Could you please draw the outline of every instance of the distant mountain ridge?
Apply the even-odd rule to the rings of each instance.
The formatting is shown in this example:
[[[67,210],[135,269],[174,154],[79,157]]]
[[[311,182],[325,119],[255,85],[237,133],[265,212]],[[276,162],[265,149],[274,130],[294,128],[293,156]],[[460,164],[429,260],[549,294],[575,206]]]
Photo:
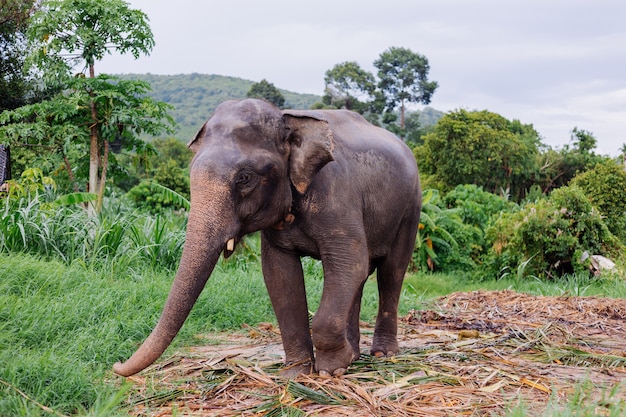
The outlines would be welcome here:
[[[190,74],[166,75],[157,75],[149,74],[117,74],[122,79],[135,79],[148,82],[152,86],[151,98],[171,104],[174,108],[170,113],[178,125],[174,136],[185,142],[191,141],[201,126],[213,112],[219,103],[231,99],[245,99],[248,91],[255,82],[235,77],[194,73]],[[297,109],[308,109],[315,103],[321,101],[321,96],[296,93],[278,88],[285,98],[285,107]]]
[[[150,95],[154,99],[168,103],[175,108],[169,112],[177,123],[177,129],[173,136],[184,142],[190,141],[221,102],[231,99],[241,99],[245,98],[254,81],[228,76],[193,73],[189,74],[167,75],[148,74],[117,74],[121,79],[135,79],[148,82],[152,88]],[[285,98],[285,107],[295,109],[309,109],[314,104],[322,101],[322,97],[317,95],[296,93],[278,88]],[[434,125],[445,113],[429,107],[419,111],[419,120],[422,128]]]

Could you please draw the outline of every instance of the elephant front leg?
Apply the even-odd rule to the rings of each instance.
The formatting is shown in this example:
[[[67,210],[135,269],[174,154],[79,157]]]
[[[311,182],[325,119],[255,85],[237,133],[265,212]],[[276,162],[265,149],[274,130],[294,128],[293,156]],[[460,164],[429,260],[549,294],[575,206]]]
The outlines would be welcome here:
[[[339,376],[343,374],[351,363],[359,357],[358,342],[358,308],[353,307],[360,301],[363,284],[367,278],[368,266],[367,250],[363,243],[365,239],[356,239],[345,244],[334,245],[332,253],[327,256],[322,255],[322,261],[324,269],[324,286],[319,308],[313,319],[312,326],[312,337],[316,352],[316,358],[315,367],[321,376]]]
[[[285,253],[270,244],[266,239],[262,236],[262,268],[265,282],[272,305],[278,321],[285,354],[285,362],[287,366],[281,373],[287,377],[293,377],[299,374],[308,374],[313,371],[314,357],[309,325],[308,311],[302,266],[298,256]]]

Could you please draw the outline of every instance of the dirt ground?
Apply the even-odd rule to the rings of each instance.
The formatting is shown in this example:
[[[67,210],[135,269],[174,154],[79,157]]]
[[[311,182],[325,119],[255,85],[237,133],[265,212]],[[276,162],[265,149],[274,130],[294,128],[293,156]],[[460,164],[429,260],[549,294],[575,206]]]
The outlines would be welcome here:
[[[129,379],[136,385],[128,400],[135,416],[352,416],[492,416],[503,415],[522,404],[528,415],[542,415],[547,407],[558,408],[580,401],[581,407],[592,407],[592,414],[607,415],[611,405],[626,403],[626,300],[574,296],[551,297],[532,296],[511,291],[455,293],[435,301],[426,310],[412,311],[401,320],[399,337],[401,353],[393,358],[379,359],[368,356],[372,327],[362,326],[362,355],[341,378],[323,379],[316,375],[303,376],[289,382],[278,375],[283,354],[278,330],[269,324],[246,328],[241,334],[210,335],[205,346],[187,349],[161,361],[147,370]]]

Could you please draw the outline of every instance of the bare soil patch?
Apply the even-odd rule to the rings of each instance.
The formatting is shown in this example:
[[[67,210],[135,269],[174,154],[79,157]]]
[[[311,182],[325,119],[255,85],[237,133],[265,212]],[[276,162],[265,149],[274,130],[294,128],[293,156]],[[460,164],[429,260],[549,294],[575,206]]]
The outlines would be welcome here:
[[[316,375],[302,376],[290,382],[278,376],[283,354],[277,329],[267,323],[247,330],[247,334],[219,334],[219,344],[186,349],[129,379],[137,385],[129,399],[134,416],[251,416],[255,415],[324,416],[463,416],[502,415],[522,401],[527,412],[538,415],[544,412],[549,402],[554,406],[571,400],[573,395],[583,395],[586,401],[598,404],[597,415],[605,415],[610,402],[626,402],[626,330],[626,300],[574,296],[551,297],[534,296],[508,291],[455,293],[435,301],[428,310],[414,311],[402,318],[400,329],[401,354],[392,358],[378,359],[368,355],[372,329],[366,326],[362,330],[362,356],[342,378],[323,379]]]

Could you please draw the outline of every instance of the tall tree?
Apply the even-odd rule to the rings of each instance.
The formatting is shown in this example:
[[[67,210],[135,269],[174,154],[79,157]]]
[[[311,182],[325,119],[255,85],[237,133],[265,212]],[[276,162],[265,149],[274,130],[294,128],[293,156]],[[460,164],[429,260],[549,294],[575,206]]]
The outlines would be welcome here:
[[[69,82],[66,77],[77,67],[81,73],[88,72],[90,81],[79,84],[91,98],[88,105],[91,119],[89,126],[90,136],[89,190],[98,193],[98,207],[101,203],[106,180],[110,136],[101,133],[110,132],[111,126],[120,125],[123,132],[125,126],[111,121],[104,122],[99,118],[102,113],[97,107],[99,101],[96,95],[97,90],[103,91],[101,82],[115,81],[108,79],[97,79],[95,73],[95,63],[114,51],[120,53],[131,53],[136,59],[141,54],[149,54],[154,44],[153,36],[148,24],[148,18],[142,11],[133,9],[124,0],[48,0],[34,16],[29,31],[29,39],[35,46],[34,60],[45,73]]]
[[[0,0],[0,112],[7,109],[14,109],[26,103],[27,96],[31,88],[30,79],[24,69],[24,65],[28,52],[25,32],[30,17],[39,4],[34,0]]]
[[[435,81],[428,81],[428,75],[430,68],[427,58],[406,48],[398,47],[391,47],[380,55],[379,59],[374,61],[374,66],[378,69],[379,87],[383,95],[388,113],[399,107],[400,111],[400,128],[404,129],[404,120],[407,103],[416,103],[429,104],[432,96],[439,84]]]
[[[541,164],[542,168],[537,179],[545,193],[568,184],[577,174],[584,172],[595,167],[598,163],[602,162],[607,158],[595,153],[597,141],[592,133],[588,131],[574,127],[570,134],[570,143],[557,150],[548,149],[541,155],[543,160]]]
[[[157,135],[167,128],[170,119],[167,114],[169,106],[162,102],[158,102],[147,96],[150,86],[145,82],[119,79],[105,75],[100,75],[92,79],[79,77],[71,79],[64,91],[43,102],[23,106],[12,111],[6,111],[0,114],[0,142],[28,146],[36,146],[47,150],[60,156],[67,173],[77,192],[72,166],[76,164],[80,166],[82,161],[71,161],[73,154],[84,155],[89,148],[91,128],[93,117],[91,108],[95,108],[98,122],[96,126],[98,136],[108,143],[118,140],[124,149],[141,154],[149,145],[138,136],[143,133]],[[109,152],[98,155],[105,159],[101,163],[102,192],[109,164]]]
[[[247,93],[247,98],[256,98],[265,100],[275,105],[280,108],[284,107],[285,99],[281,92],[271,83],[264,79],[259,82],[252,84],[252,85]]]
[[[415,153],[423,173],[430,175],[448,190],[460,184],[475,184],[482,187],[487,191],[497,193],[508,192],[518,201],[523,195],[526,181],[535,171],[540,137],[531,125],[523,125],[518,121],[510,121],[497,114],[486,111],[474,111],[458,110],[447,114],[439,121],[433,132],[422,137],[424,144],[416,148]]]
[[[364,70],[355,62],[343,62],[326,71],[324,80],[325,84],[325,94],[323,98],[324,104],[329,105],[335,108],[343,108],[364,114],[369,109],[370,105],[376,97],[376,81],[374,75],[369,72]]]

